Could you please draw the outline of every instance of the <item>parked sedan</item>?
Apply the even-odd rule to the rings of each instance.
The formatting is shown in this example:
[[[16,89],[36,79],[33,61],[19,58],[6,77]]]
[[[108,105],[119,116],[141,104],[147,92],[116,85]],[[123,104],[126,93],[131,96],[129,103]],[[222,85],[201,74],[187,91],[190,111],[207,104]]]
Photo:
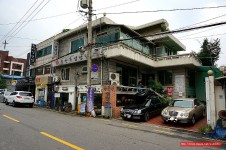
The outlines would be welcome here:
[[[177,123],[175,122],[186,123],[190,123],[194,125],[195,124],[197,119],[203,116],[205,116],[205,105],[195,98],[181,98],[179,99],[174,99],[170,105],[164,109],[162,110],[161,115],[164,122],[172,122]]]
[[[152,117],[158,115],[160,115],[162,110],[164,107],[164,106],[161,102],[158,96],[150,95],[152,96],[147,97],[145,102],[143,104],[128,106],[122,108],[121,111],[121,117],[124,119],[135,119],[147,121]]]
[[[10,104],[8,103],[12,104],[13,108],[14,107],[20,104],[25,105],[29,105],[29,107],[33,107],[34,101],[34,99],[31,92],[23,91],[15,91],[11,93],[6,101],[6,105]]]

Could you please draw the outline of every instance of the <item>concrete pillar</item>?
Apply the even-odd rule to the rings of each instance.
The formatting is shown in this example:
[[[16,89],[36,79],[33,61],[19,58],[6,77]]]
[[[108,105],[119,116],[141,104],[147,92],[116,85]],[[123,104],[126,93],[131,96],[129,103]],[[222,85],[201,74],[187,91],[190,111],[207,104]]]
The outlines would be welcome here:
[[[214,77],[215,76],[211,75],[209,77],[209,87],[210,91],[209,89],[210,93],[209,91],[210,105],[210,124],[212,128],[213,130],[216,124],[216,119],[217,121],[216,116],[216,105],[215,96],[214,81]]]

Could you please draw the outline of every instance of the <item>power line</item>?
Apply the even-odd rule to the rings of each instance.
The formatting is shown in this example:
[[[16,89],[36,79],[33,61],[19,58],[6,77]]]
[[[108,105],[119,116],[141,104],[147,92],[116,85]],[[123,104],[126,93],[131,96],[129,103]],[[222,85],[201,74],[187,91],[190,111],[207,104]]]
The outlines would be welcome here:
[[[9,41],[21,31],[30,21],[31,20],[45,7],[50,1],[51,0],[49,0],[40,8],[42,9],[37,10],[39,11],[35,13],[37,14],[33,15],[33,16],[30,20],[17,31],[8,41]]]
[[[101,14],[127,14],[142,13],[149,13],[162,12],[177,11],[185,11],[196,10],[209,9],[224,8],[226,7],[226,5],[221,5],[223,6],[208,7],[204,7],[190,8],[186,8],[182,9],[184,8],[172,9],[161,10],[145,11],[137,11],[131,12],[133,11],[129,12],[113,12],[105,13],[107,12],[102,13],[98,13],[98,15]]]
[[[132,1],[131,1],[119,4],[111,6],[98,9],[94,10],[95,11],[100,10],[107,9],[120,6],[125,5],[139,1],[141,0],[134,0]]]
[[[206,37],[212,36],[225,35],[226,35],[226,33],[224,33],[220,34],[210,35],[198,37],[194,37],[190,38],[180,39],[181,40],[194,39]]]
[[[184,27],[180,28],[181,29],[193,26],[199,24],[210,21],[211,20],[213,20],[221,17],[226,16],[226,14],[224,14],[222,15],[208,19],[203,21],[192,24]]]
[[[226,21],[223,22],[215,23],[201,26],[188,28],[184,29],[178,29],[170,31],[163,32],[152,34],[145,35],[132,37],[130,38],[117,40],[113,41],[109,41],[109,43],[113,42],[124,41],[135,39],[138,39],[148,37],[153,37],[158,36],[171,34],[175,33],[186,32],[188,31],[201,29],[215,26],[224,25],[226,24]],[[103,43],[93,43],[96,44],[106,44],[102,42]]]
[[[44,0],[31,12],[19,26],[11,33],[10,34],[11,36],[20,28],[31,15],[37,10],[44,1]],[[5,37],[8,38],[8,37],[9,36]]]
[[[70,12],[62,14],[52,16],[40,18],[30,20],[30,22],[33,21],[35,21],[47,19],[54,18],[67,15],[75,13],[77,13],[75,10],[74,12]],[[21,22],[8,23],[4,24],[0,24],[1,25],[8,25],[20,23],[25,22],[29,22],[27,21],[19,21]]]
[[[38,1],[39,0],[35,0],[37,1],[33,3],[33,4],[23,16],[23,17],[20,18],[22,19],[18,20],[20,21],[15,24],[17,25],[14,25],[12,29],[0,40],[1,41],[10,34],[10,31],[11,33],[18,24],[28,13],[34,6]]]
[[[15,37],[13,38],[24,39],[31,40],[42,41],[39,39],[34,39],[23,37]],[[0,35],[1,36],[6,36],[4,35]],[[7,37],[11,37],[13,36],[9,36]]]

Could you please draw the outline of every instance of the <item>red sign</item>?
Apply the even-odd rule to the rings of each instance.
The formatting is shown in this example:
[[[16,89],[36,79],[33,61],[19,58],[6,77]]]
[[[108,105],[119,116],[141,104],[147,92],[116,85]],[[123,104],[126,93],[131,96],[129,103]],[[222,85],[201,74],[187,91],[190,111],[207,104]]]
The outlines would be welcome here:
[[[172,96],[173,94],[173,87],[167,87],[167,96]]]

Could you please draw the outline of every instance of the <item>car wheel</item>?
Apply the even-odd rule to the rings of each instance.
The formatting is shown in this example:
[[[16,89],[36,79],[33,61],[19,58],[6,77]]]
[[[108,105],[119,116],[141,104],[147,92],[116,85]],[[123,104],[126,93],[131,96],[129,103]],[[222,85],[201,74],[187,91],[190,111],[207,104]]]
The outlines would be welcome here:
[[[192,117],[191,123],[193,126],[196,122],[196,119],[194,115]]]
[[[147,111],[144,116],[144,121],[147,121],[145,122],[149,121],[150,117],[149,118],[149,113]]]
[[[8,105],[9,105],[8,100],[6,100],[5,104]]]
[[[14,107],[16,107],[16,104],[14,100],[12,103],[13,108]]]
[[[126,120],[126,118],[124,117],[121,118],[124,120]]]

